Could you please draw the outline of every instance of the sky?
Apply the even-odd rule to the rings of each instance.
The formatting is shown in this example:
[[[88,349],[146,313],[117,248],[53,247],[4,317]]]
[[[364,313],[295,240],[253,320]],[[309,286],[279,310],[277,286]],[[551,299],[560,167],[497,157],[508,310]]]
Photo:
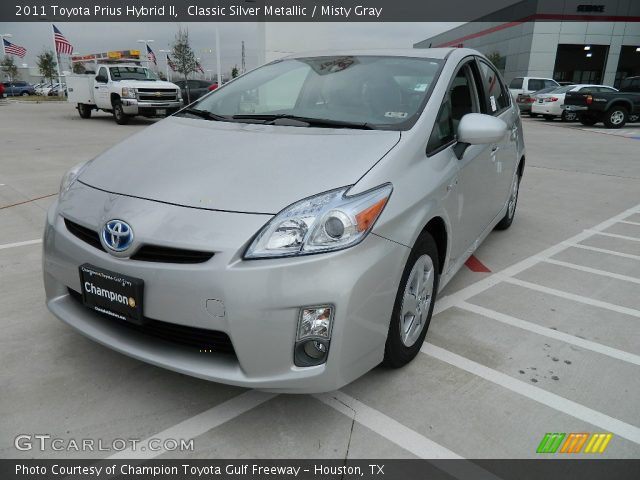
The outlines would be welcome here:
[[[95,23],[83,22],[67,23],[61,22],[55,24],[74,47],[74,52],[85,54],[113,50],[144,49],[144,45],[136,42],[140,39],[154,39],[150,45],[158,57],[160,69],[164,69],[164,55],[157,50],[169,49],[180,26],[188,29],[193,50],[200,59],[204,70],[216,71],[215,54],[206,51],[215,48],[215,23]],[[291,35],[291,45],[296,45],[302,36],[307,40],[307,45],[312,45],[313,49],[332,48],[338,45],[348,48],[411,48],[414,43],[454,27],[461,23],[413,23],[324,23],[320,30],[307,23],[285,24]],[[258,49],[262,47],[258,37],[258,23],[220,22],[219,26],[221,42],[221,60],[223,72],[228,73],[234,65],[241,66],[241,41],[245,41],[245,57],[247,70],[258,66]],[[36,55],[46,49],[53,49],[52,41],[51,24],[38,22],[16,23],[0,23],[0,34],[10,33],[14,36],[8,40],[27,49],[27,54],[24,59],[14,57],[18,65],[26,63],[30,66],[35,66]]]

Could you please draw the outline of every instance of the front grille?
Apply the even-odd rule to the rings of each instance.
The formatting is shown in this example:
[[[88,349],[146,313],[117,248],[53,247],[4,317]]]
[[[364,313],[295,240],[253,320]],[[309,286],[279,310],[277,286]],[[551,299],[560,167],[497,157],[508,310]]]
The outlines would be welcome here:
[[[111,317],[107,315],[94,311],[103,320],[124,329],[129,329],[150,337],[157,338],[167,342],[184,346],[192,347],[198,350],[211,350],[217,353],[235,355],[235,351],[229,337],[226,333],[219,331],[186,326],[152,319],[145,317],[145,323],[142,325],[138,325]],[[71,298],[82,305],[82,295],[69,287],[68,291]]]
[[[177,91],[172,89],[170,90],[164,89],[142,88],[138,88],[138,99],[142,101],[160,102],[163,101],[177,101]]]
[[[203,263],[215,256],[213,252],[183,249],[151,245],[142,245],[138,250],[131,258],[133,260],[163,263],[194,264]],[[81,240],[95,248],[106,251],[102,246],[98,232],[71,221],[65,218],[64,222],[69,232]]]

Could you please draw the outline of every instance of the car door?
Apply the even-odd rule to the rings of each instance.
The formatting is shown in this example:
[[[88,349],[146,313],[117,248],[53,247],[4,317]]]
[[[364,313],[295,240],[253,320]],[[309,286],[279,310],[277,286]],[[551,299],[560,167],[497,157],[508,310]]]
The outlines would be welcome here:
[[[101,67],[98,72],[97,77],[101,76],[107,79],[107,83],[99,82],[94,78],[94,99],[97,106],[101,108],[110,108],[111,106],[108,83],[108,72],[106,67]]]
[[[458,176],[446,187],[449,192],[446,206],[453,231],[450,255],[452,264],[471,249],[475,248],[477,239],[486,228],[495,214],[490,203],[485,198],[492,187],[491,183],[493,179],[489,145],[470,145],[459,161],[453,149],[456,143],[457,128],[462,117],[468,113],[481,113],[481,106],[473,71],[476,67],[472,57],[460,64],[449,85],[447,93],[442,103],[427,145],[427,155],[439,164],[456,163],[458,167]]]
[[[484,98],[485,113],[496,117],[504,121],[507,125],[507,134],[500,142],[490,145],[490,171],[492,190],[486,194],[492,198],[494,216],[498,214],[506,203],[509,196],[518,162],[517,153],[519,116],[512,104],[512,99],[495,68],[479,57],[477,60],[480,73],[480,80],[483,86],[479,89]]]

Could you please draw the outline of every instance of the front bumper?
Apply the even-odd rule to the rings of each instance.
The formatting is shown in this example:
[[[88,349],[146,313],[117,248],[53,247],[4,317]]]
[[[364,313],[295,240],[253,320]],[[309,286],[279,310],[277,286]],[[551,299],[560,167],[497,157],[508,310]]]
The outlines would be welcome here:
[[[283,392],[307,393],[334,390],[362,375],[382,360],[390,316],[403,267],[409,255],[409,248],[371,234],[357,247],[337,252],[293,258],[244,261],[240,256],[252,236],[269,220],[269,216],[198,210],[105,193],[76,182],[66,195],[52,206],[48,212],[44,238],[43,272],[48,307],[58,318],[88,337],[112,349],[152,364],[204,379],[246,387]],[[144,316],[160,321],[224,332],[230,337],[236,356],[202,352],[195,348],[181,346],[122,328],[117,321],[109,322],[70,297],[68,288],[80,292],[79,265],[85,263],[145,280]],[[115,257],[82,241],[67,230],[61,213],[70,220],[95,229],[111,218],[121,218],[134,227],[137,245],[149,242],[180,248],[207,249],[216,253],[209,261],[199,264],[170,264],[138,261]],[[332,338],[326,364],[310,367],[296,367],[292,360],[300,306],[332,304],[335,308]],[[215,312],[210,309],[212,300],[216,306]]]
[[[128,115],[160,116],[166,116],[176,112],[178,110],[183,107],[183,102],[178,100],[174,101],[168,101],[150,102],[127,98],[122,98],[121,100],[124,113]],[[159,111],[164,111],[164,113],[159,113]]]

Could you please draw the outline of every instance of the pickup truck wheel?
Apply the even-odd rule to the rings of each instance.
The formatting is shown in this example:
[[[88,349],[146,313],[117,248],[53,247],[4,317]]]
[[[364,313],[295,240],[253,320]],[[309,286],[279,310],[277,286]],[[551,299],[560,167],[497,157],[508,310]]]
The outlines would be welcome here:
[[[123,112],[122,104],[118,102],[114,104],[113,108],[113,112],[114,118],[117,124],[122,125],[126,125],[129,121],[129,116]]]
[[[579,120],[582,125],[588,126],[592,126],[598,123],[598,119],[591,117],[580,117]]]
[[[81,118],[86,119],[90,118],[91,116],[91,110],[90,106],[85,104],[79,103],[77,106],[78,111]]]
[[[419,237],[410,254],[403,272],[393,308],[385,349],[383,364],[392,368],[399,368],[410,362],[418,354],[423,343],[431,320],[439,283],[439,268],[437,247],[433,237],[426,231]]]
[[[626,123],[628,118],[628,114],[627,110],[623,107],[619,106],[614,106],[607,111],[604,116],[603,122],[607,128],[614,129],[622,128]]]

